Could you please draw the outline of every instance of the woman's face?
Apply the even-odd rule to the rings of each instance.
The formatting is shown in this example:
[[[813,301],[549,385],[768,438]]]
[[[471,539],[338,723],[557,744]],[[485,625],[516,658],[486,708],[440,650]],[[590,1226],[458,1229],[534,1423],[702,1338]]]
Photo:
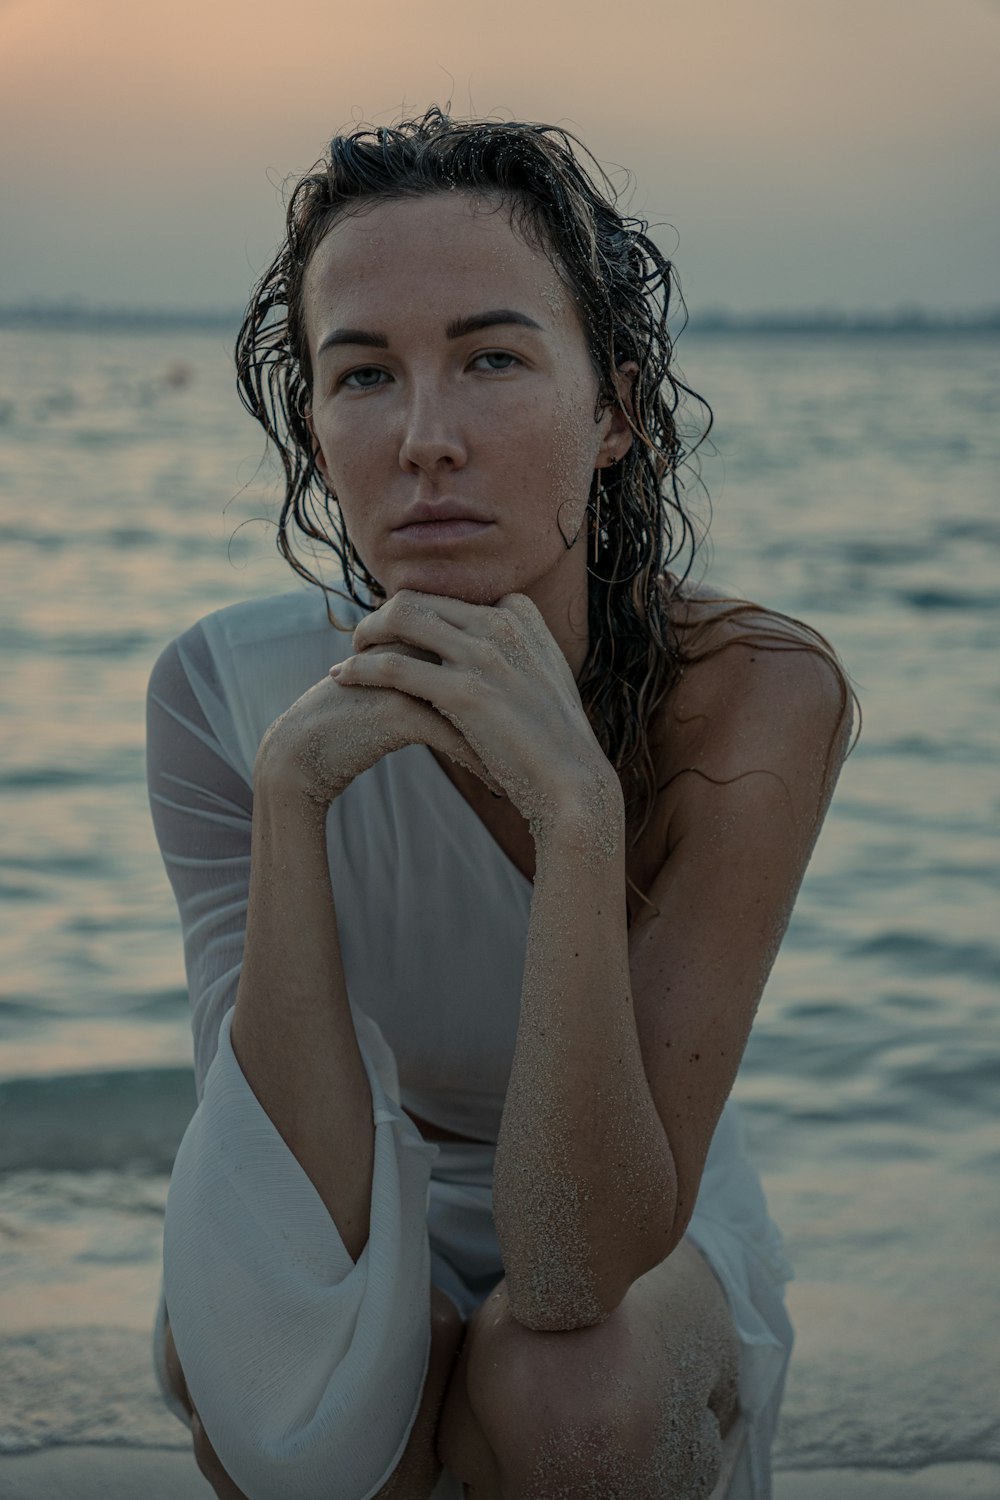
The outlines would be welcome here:
[[[632,438],[627,423],[616,407],[593,420],[598,386],[575,304],[547,258],[512,230],[508,212],[469,193],[444,193],[383,203],[337,222],[316,250],[305,275],[304,306],[313,375],[311,423],[321,473],[341,505],[348,535],[365,565],[389,595],[408,588],[489,605],[512,590],[529,594],[549,622],[586,594],[586,510],[594,468],[624,454]],[[434,540],[428,530],[401,534],[417,507],[458,507],[487,524],[462,537]],[[488,313],[490,326],[459,327]],[[575,544],[567,551],[556,521]]]

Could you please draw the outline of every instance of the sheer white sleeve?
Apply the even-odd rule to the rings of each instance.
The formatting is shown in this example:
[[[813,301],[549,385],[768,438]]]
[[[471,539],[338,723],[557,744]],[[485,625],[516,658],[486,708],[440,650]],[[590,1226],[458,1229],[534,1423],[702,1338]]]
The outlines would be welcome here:
[[[235,1001],[243,949],[249,882],[252,806],[251,772],[243,765],[235,737],[225,733],[232,720],[203,634],[197,624],[167,646],[152,669],[147,694],[146,754],[149,801],[158,844],[179,910],[192,1015],[196,1094],[201,1101],[208,1069],[215,1055],[222,1017]]]
[[[249,1500],[366,1500],[383,1485],[407,1445],[428,1364],[430,1260],[426,1221],[430,1168],[439,1148],[424,1141],[400,1108],[394,1061],[374,1023],[354,1012],[373,1101],[375,1154],[369,1240],[355,1264],[312,1183],[255,1097],[228,1040],[244,944],[251,848],[252,776],[233,725],[240,706],[228,702],[205,635],[197,624],[167,646],[151,671],[147,699],[147,774],[153,824],[179,910],[192,1011],[197,1107],[178,1150],[168,1194],[164,1232],[163,1288],[153,1340],[157,1375],[171,1410],[183,1412],[169,1394],[162,1357],[166,1309],[192,1401],[224,1467]]]

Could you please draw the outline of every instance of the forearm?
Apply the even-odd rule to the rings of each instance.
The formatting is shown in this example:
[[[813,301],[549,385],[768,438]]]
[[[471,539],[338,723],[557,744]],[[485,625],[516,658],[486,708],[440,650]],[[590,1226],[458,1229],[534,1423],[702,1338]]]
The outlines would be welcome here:
[[[348,1004],[325,841],[326,809],[295,791],[293,783],[258,769],[255,775],[250,879],[245,946],[230,1038],[238,1062],[257,1099],[315,1187],[353,1260],[357,1261],[368,1239],[374,1154],[374,1130],[371,1092]]]
[[[576,808],[557,816],[536,846],[536,871],[526,953],[519,1029],[497,1147],[493,1187],[494,1216],[513,1314],[531,1329],[568,1330],[603,1321],[619,1303],[639,1268],[655,1265],[671,1223],[677,1182],[668,1140],[648,1088],[632,1007],[625,894],[624,815],[616,808],[596,822]]]

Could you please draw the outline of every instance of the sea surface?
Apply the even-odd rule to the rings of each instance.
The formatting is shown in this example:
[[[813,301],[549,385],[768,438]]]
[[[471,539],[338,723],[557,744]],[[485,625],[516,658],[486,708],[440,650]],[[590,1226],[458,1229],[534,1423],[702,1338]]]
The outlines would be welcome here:
[[[844,769],[734,1087],[749,1139],[797,1278],[788,1286],[788,1305],[797,1335],[774,1460],[778,1468],[857,1465],[900,1468],[945,1460],[1000,1460],[1000,336],[897,334],[684,334],[678,347],[685,379],[712,402],[717,420],[700,471],[711,500],[711,545],[699,550],[694,572],[712,583],[804,619],[836,644],[856,685],[863,707],[862,737]],[[227,337],[218,331],[0,330],[0,1453],[77,1441],[154,1447],[189,1447],[187,1432],[159,1405],[149,1360],[164,1204],[175,1149],[195,1104],[179,920],[153,835],[144,780],[144,688],[157,653],[175,633],[222,604],[303,586],[275,551],[276,469],[265,459],[260,431],[237,403]],[[692,488],[695,511],[709,518],[705,495]]]

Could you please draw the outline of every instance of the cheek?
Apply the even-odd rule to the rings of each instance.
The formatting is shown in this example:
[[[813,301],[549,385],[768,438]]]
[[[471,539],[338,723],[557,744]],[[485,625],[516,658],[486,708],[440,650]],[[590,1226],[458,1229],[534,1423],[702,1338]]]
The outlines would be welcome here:
[[[595,424],[586,420],[590,413],[581,410],[580,399],[559,402],[550,421],[546,444],[545,474],[549,490],[558,503],[577,503],[582,509],[586,504],[593,473],[596,439],[591,430]]]
[[[384,439],[380,446],[377,436],[367,431],[363,422],[344,420],[338,415],[317,426],[317,435],[328,460],[328,467],[333,489],[340,499],[347,517],[349,511],[360,504],[363,515],[371,511],[373,502],[384,490],[383,478],[387,463]],[[362,517],[354,516],[356,523]]]

